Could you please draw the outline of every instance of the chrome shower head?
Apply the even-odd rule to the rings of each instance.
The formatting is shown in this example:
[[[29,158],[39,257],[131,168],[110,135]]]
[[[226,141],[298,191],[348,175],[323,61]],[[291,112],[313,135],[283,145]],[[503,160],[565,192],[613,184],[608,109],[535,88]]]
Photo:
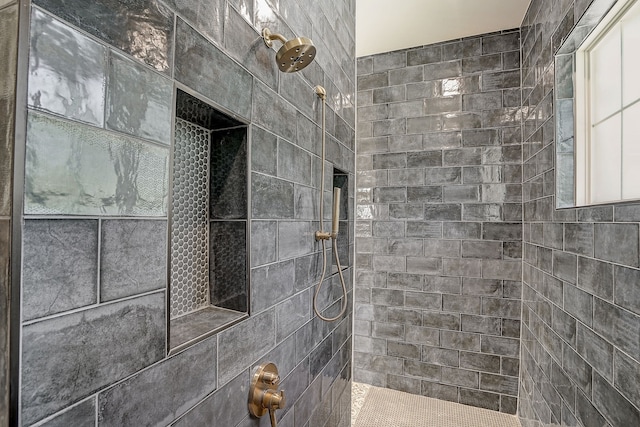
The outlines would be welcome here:
[[[283,45],[276,54],[276,59],[278,67],[282,72],[290,73],[299,71],[306,67],[315,59],[316,49],[311,40],[305,37],[298,37],[287,41],[281,34],[272,34],[268,28],[262,30],[262,36],[265,43],[268,47],[272,47],[273,41],[275,39],[283,43]]]

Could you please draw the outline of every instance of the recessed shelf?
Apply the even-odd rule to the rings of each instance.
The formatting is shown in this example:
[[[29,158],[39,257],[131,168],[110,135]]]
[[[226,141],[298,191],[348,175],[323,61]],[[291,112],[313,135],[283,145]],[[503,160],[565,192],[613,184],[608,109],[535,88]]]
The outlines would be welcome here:
[[[171,346],[171,354],[175,353],[224,329],[235,324],[248,317],[248,314],[213,306],[209,306],[196,311],[171,320],[170,340]]]
[[[173,353],[222,330],[248,317],[248,258],[248,161],[247,157],[248,126],[226,115],[198,98],[178,89],[176,97],[176,111],[172,157],[171,197],[169,222],[170,236],[169,277],[169,350]]]

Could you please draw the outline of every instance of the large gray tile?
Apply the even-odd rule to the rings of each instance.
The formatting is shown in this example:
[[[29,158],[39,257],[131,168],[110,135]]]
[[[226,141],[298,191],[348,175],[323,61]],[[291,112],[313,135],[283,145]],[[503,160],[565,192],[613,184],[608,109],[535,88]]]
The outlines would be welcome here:
[[[23,327],[22,362],[27,367],[22,374],[22,415],[24,423],[29,424],[54,413],[115,382],[148,366],[164,357],[165,353],[165,300],[163,292],[59,317]],[[121,345],[113,345],[114,341]]]
[[[640,411],[632,404],[623,397],[614,386],[610,384],[607,380],[598,374],[594,374],[593,387],[593,401],[594,405],[605,417],[613,426],[634,425],[640,425]]]
[[[311,298],[307,290],[294,296],[284,301],[276,307],[276,329],[277,341],[279,342],[294,332],[310,318],[310,304]]]
[[[35,4],[51,12],[87,32],[146,63],[159,71],[169,73],[172,63],[174,17],[170,10],[161,3],[154,0],[136,0],[124,3],[117,0],[101,0],[92,2],[88,4],[82,0],[36,0]]]
[[[278,226],[276,221],[251,221],[251,257],[252,267],[258,266],[276,261],[277,257],[277,234]]]
[[[407,65],[416,65],[432,63],[436,63],[442,61],[442,46],[436,46],[425,46],[421,48],[409,50],[407,53]]]
[[[616,262],[631,267],[639,267],[638,243],[639,237],[638,224],[594,224],[594,249],[596,257],[604,260]]]
[[[593,322],[593,301],[594,299],[591,294],[587,293],[576,287],[571,285],[563,285],[563,302],[565,311],[590,327]]]
[[[217,388],[216,370],[217,354],[216,338],[209,338],[174,356],[167,359],[100,393],[98,399],[98,424],[105,426],[148,426],[167,425]]]
[[[519,50],[520,46],[520,32],[516,30],[517,31],[502,34],[483,37],[482,40],[483,44],[482,49],[482,54],[488,54],[498,52],[502,52]]]
[[[463,73],[467,74],[472,73],[492,71],[496,71],[501,70],[502,66],[501,54],[488,54],[490,55],[474,56],[476,57],[464,58],[462,61],[462,69]]]
[[[509,376],[481,373],[480,378],[480,389],[515,396],[518,394],[518,378]]]
[[[460,367],[467,369],[476,370],[484,372],[499,373],[500,371],[500,356],[469,352],[460,352]]]
[[[314,234],[316,230],[313,223],[306,221],[302,222],[298,221],[294,222],[286,221],[279,222],[278,237],[278,258],[281,260],[309,254],[314,250],[315,239]]]
[[[146,143],[124,136],[31,113],[29,117],[27,129],[27,149],[25,213],[34,214],[115,215],[122,216],[166,216],[168,180],[168,149]]]
[[[251,126],[251,170],[257,172],[268,174],[273,176],[277,176],[277,136],[262,129],[256,126]]]
[[[565,250],[587,256],[593,256],[594,244],[593,240],[594,236],[593,227],[591,224],[565,224],[564,231],[564,238]]]
[[[31,38],[29,66],[28,99],[30,107],[49,111],[73,119],[100,126],[104,124],[106,59],[107,51],[104,47],[41,11],[34,9],[32,13]]]
[[[291,142],[295,141],[297,129],[297,117],[296,110],[293,105],[280,96],[270,88],[259,81],[254,80],[253,95],[252,116],[256,124],[261,126],[277,135],[286,139]]]
[[[615,351],[614,358],[614,383],[619,391],[628,399],[632,402],[637,402],[640,397],[640,364],[620,351]]]
[[[223,29],[225,17],[225,2],[222,0],[204,1],[196,0],[167,0],[165,3],[172,9],[185,18],[201,33],[220,45],[222,44],[223,38]]]
[[[246,405],[234,404],[230,404],[230,402],[240,402],[246,400],[249,393],[250,379],[249,371],[245,371],[194,407],[176,422],[172,426],[178,427],[201,426],[220,427],[234,426],[249,414]]]
[[[311,172],[312,164],[312,159],[309,153],[288,142],[281,140],[278,145],[278,156],[277,160],[278,177],[298,183],[309,185],[313,185]]]
[[[613,381],[613,364],[614,350],[613,346],[591,330],[580,323],[577,323],[577,333],[576,348],[579,354],[602,375],[610,381]]]
[[[224,45],[228,54],[242,64],[255,76],[263,81],[271,88],[275,89],[277,85],[279,72],[274,58],[276,53],[273,50],[266,47],[263,40],[256,30],[242,17],[242,11],[237,12],[232,8],[228,8],[224,22]],[[220,9],[224,9],[224,1],[218,0],[212,3],[216,4]],[[195,2],[202,5],[204,3],[197,0]],[[216,41],[222,39],[214,38]],[[275,46],[279,46],[276,42]]]
[[[107,90],[106,128],[121,131],[132,135],[157,141],[169,146],[171,134],[171,114],[173,91],[171,81],[165,77],[112,52],[109,59],[109,84]]]
[[[251,307],[253,312],[259,312],[276,304],[293,295],[295,282],[295,265],[293,260],[289,260],[280,263],[272,264],[252,269],[251,274]]]
[[[129,220],[105,220],[102,224],[101,258],[100,269],[100,295],[101,301],[107,301],[166,287],[167,249],[167,221]]]
[[[482,87],[482,91],[489,91],[501,89],[515,88],[520,85],[520,70],[514,70],[510,71],[506,71],[483,74]]]
[[[640,315],[640,292],[638,292],[638,283],[640,283],[640,270],[632,269],[616,266],[615,269],[615,303]]]
[[[481,336],[481,349],[482,353],[486,353],[512,357],[518,357],[520,348],[520,340],[516,339],[490,336]]]
[[[252,79],[251,75],[211,43],[196,32],[179,18],[176,28],[176,56],[175,78],[206,96],[228,110],[245,118],[249,118],[251,114],[252,86]],[[211,64],[217,64],[213,68]]]
[[[577,258],[575,255],[559,251],[553,251],[553,272],[556,277],[565,281],[575,284],[577,276]]]
[[[96,400],[94,396],[57,415],[53,418],[42,424],[39,426],[46,427],[66,427],[70,426],[85,427],[95,427],[96,409]]]
[[[586,427],[594,427],[601,426],[608,427],[611,425],[606,420],[594,406],[592,402],[582,393],[578,391],[576,399],[576,418]]]
[[[582,288],[604,299],[611,300],[613,296],[613,265],[588,258],[580,257],[578,260],[578,287]]]
[[[580,389],[589,394],[591,393],[592,379],[592,367],[583,359],[569,346],[563,346],[562,357],[562,367],[569,377]]]
[[[23,245],[24,255],[22,280],[23,304],[23,319],[29,320],[97,303],[98,225],[97,220],[28,220],[24,224]]]
[[[14,138],[16,113],[15,108],[17,61],[18,27],[18,4],[5,8],[0,13],[0,31],[3,41],[0,45],[0,57],[4,58],[0,66],[0,135],[4,135],[0,140],[0,215],[9,216],[11,212]]]
[[[254,316],[218,334],[218,368],[219,372],[218,383],[222,385],[227,383],[272,348],[275,344],[275,314],[270,310]]]
[[[252,210],[253,218],[259,219],[263,218],[265,219],[276,218],[280,219],[287,218],[292,219],[294,216],[294,184],[283,180],[259,174],[253,173],[251,185],[252,189]]]
[[[640,341],[638,337],[640,333],[640,317],[616,306],[594,297],[593,311],[594,315],[593,327],[594,331],[637,360],[640,360]]]

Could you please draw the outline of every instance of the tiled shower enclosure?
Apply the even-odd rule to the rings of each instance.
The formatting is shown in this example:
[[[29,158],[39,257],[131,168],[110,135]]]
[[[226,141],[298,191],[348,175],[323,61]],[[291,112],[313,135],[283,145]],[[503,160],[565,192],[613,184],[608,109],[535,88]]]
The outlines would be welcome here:
[[[21,2],[27,40],[21,52],[27,70],[18,82],[20,105],[8,109],[29,112],[16,143],[26,151],[25,167],[19,163],[15,177],[24,177],[25,185],[17,188],[25,203],[13,218],[2,203],[1,226],[11,218],[23,249],[13,293],[21,296],[22,312],[14,312],[12,358],[20,363],[14,373],[22,387],[14,392],[15,421],[23,425],[118,425],[252,426],[263,424],[249,417],[246,401],[253,367],[268,360],[277,363],[287,395],[287,407],[278,412],[279,426],[348,426],[350,409],[351,349],[351,311],[334,323],[319,322],[310,306],[319,276],[321,255],[312,233],[317,229],[320,180],[321,104],[312,88],[319,84],[327,88],[327,197],[329,201],[334,166],[354,182],[355,115],[354,0],[339,0],[323,2],[221,0],[199,1],[34,0]],[[172,154],[176,119],[186,119],[175,106],[180,89],[227,116],[230,122],[211,126],[201,123],[206,117],[190,117],[188,122],[211,131],[211,156],[200,159],[213,179],[198,197],[209,200],[208,215],[199,219],[210,234],[199,248],[218,260],[197,273],[213,285],[202,296],[217,306],[241,312],[245,318],[226,329],[169,353],[167,338],[171,313],[169,226],[173,175]],[[290,38],[296,35],[311,36],[319,50],[316,61],[299,74],[281,74],[259,33],[266,26]],[[1,50],[15,42],[15,21],[9,22],[17,7],[0,0]],[[340,309],[342,298],[333,275],[320,297],[320,309],[329,317]],[[353,270],[347,255],[344,261],[350,300]],[[343,188],[346,205],[354,206],[353,188]],[[1,254],[3,290],[8,259]],[[353,252],[353,238],[345,249],[345,253]],[[1,188],[3,202],[10,189]]]
[[[522,251],[520,57],[520,30],[513,30],[365,57],[358,59],[357,275],[354,358],[356,380],[376,385],[514,414],[517,404],[520,339],[521,255]]]

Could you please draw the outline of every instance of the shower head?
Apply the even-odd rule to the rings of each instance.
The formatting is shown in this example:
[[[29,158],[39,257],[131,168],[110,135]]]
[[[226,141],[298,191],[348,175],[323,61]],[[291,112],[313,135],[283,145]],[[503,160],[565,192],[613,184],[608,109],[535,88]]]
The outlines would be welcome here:
[[[276,54],[276,60],[280,71],[288,73],[296,72],[301,70],[310,64],[315,59],[316,49],[311,40],[305,37],[298,37],[287,41],[281,34],[272,34],[268,28],[262,30],[262,36],[266,45],[271,48],[275,38],[284,44]]]

